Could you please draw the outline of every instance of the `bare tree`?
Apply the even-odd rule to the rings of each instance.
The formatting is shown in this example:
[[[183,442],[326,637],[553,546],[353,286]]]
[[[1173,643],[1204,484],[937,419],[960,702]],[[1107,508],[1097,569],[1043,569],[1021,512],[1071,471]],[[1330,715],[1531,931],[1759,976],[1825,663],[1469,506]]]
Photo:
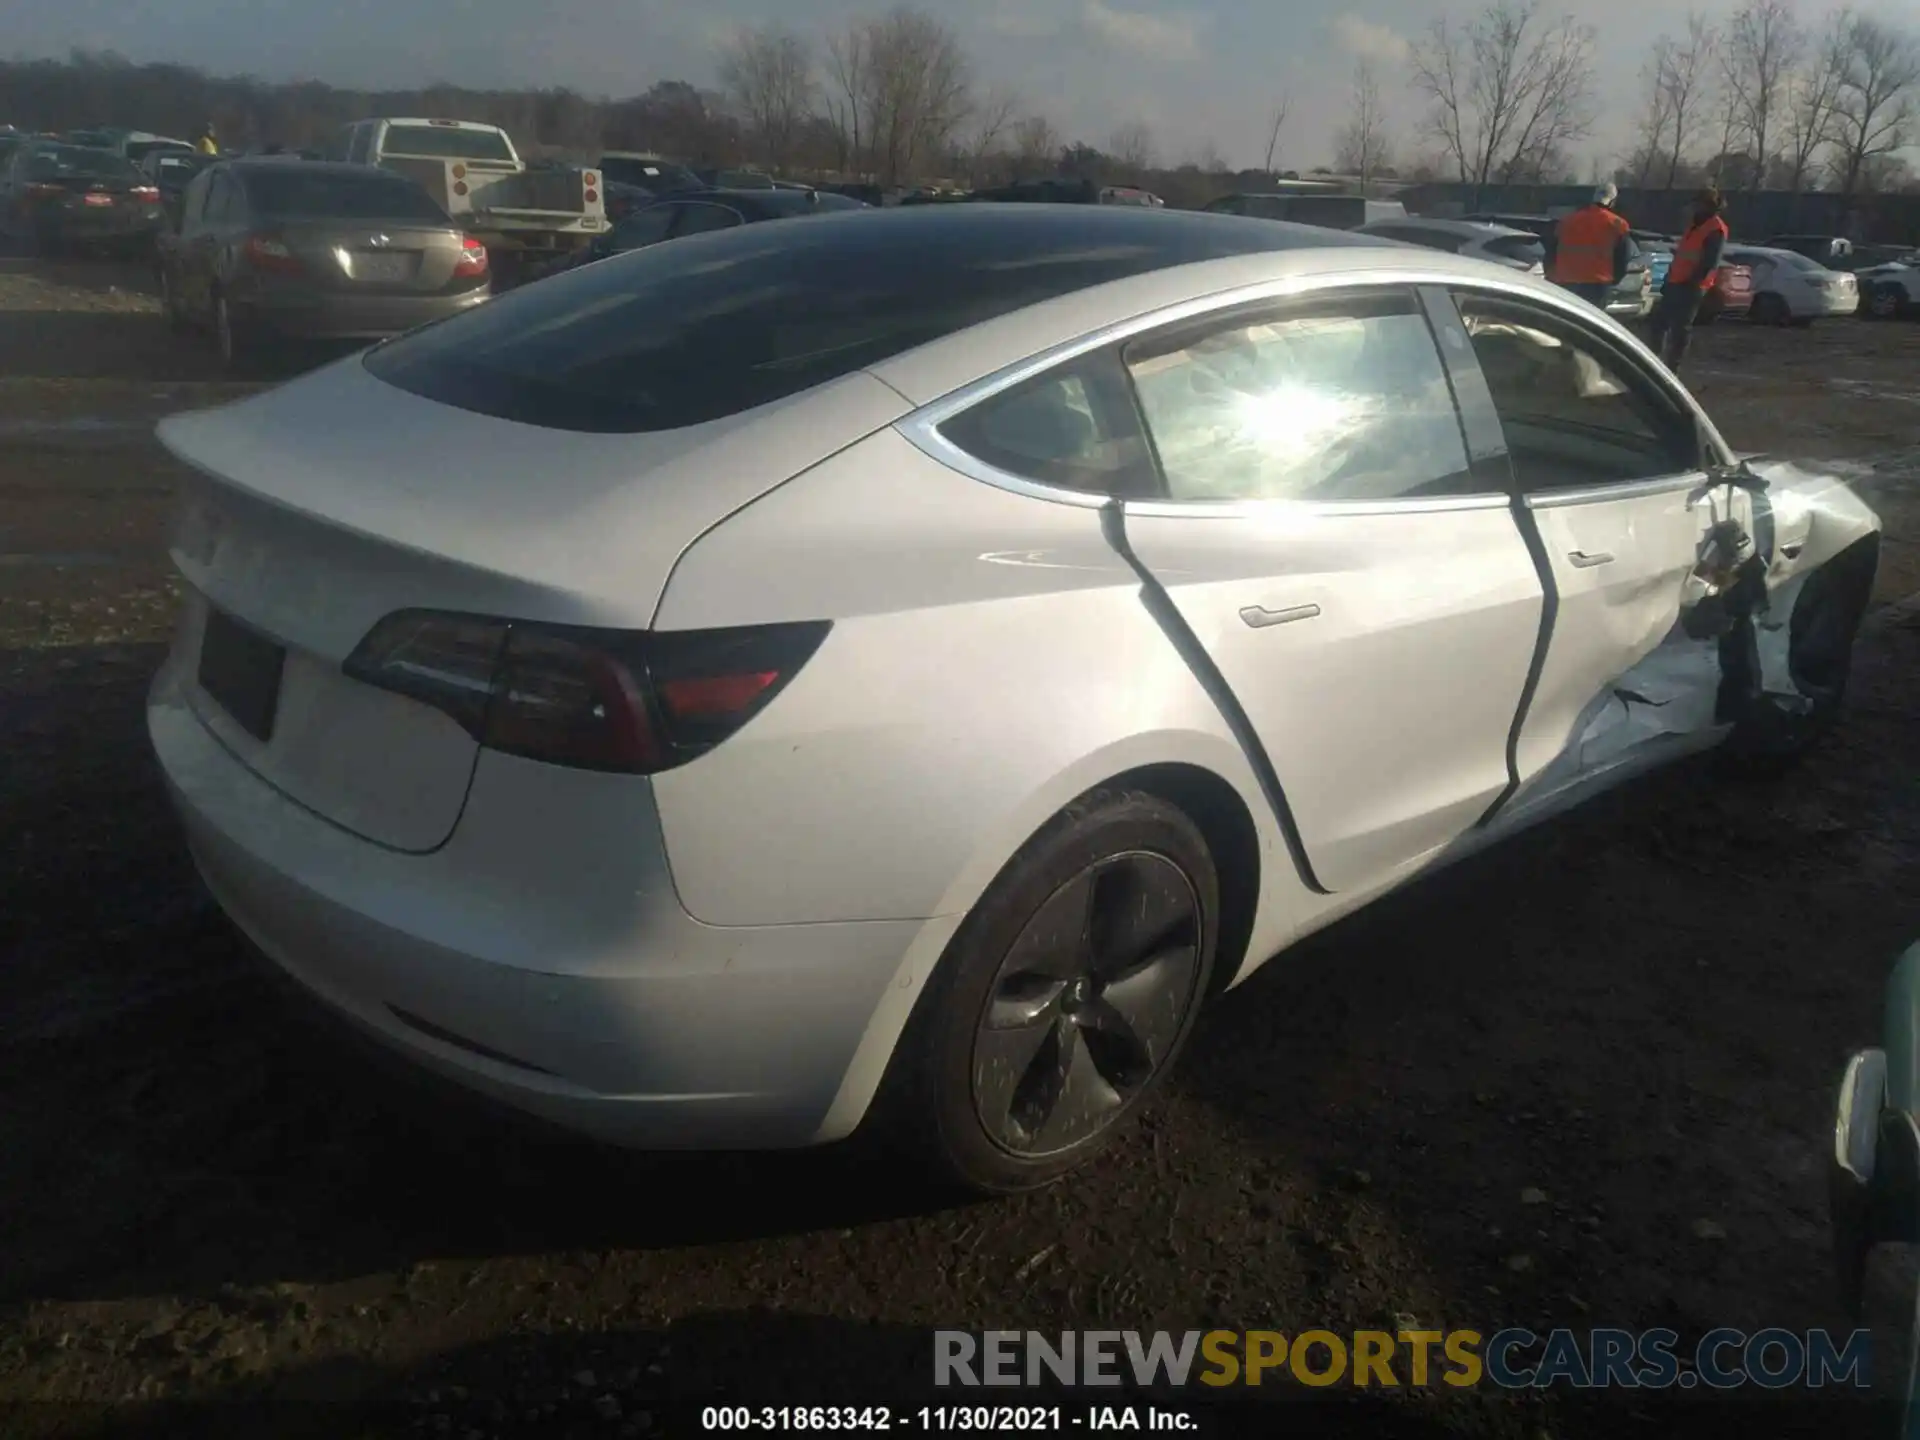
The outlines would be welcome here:
[[[1441,18],[1412,53],[1414,86],[1431,101],[1427,129],[1451,158],[1462,182],[1483,185],[1490,181],[1534,178],[1558,167],[1567,143],[1584,137],[1591,129],[1593,30],[1566,17],[1554,23],[1541,18],[1540,0],[1496,0],[1463,28]]]
[[[1152,134],[1146,125],[1137,122],[1121,126],[1110,138],[1106,149],[1117,166],[1137,179],[1145,171],[1152,167],[1155,156]]]
[[[1273,173],[1274,159],[1282,129],[1290,111],[1290,94],[1283,93],[1278,104],[1270,130],[1269,138],[1265,153],[1263,168],[1269,175]]]
[[[920,164],[945,151],[971,108],[969,65],[956,35],[939,21],[917,11],[900,8],[866,24],[866,83],[863,97],[864,121],[882,184],[896,184],[912,176]]]
[[[1847,24],[1845,66],[1834,107],[1837,169],[1842,195],[1853,195],[1873,163],[1908,144],[1915,121],[1916,87],[1920,85],[1920,41],[1869,17],[1853,17]]]
[[[1805,68],[1789,78],[1784,128],[1786,189],[1801,191],[1816,154],[1835,138],[1835,109],[1845,80],[1850,53],[1851,14],[1843,9],[1834,15]]]
[[[718,70],[724,90],[744,118],[759,149],[776,170],[783,169],[812,110],[814,86],[811,55],[804,40],[777,25],[739,28],[721,47]]]
[[[1021,119],[1012,129],[1013,152],[1018,173],[1023,176],[1056,166],[1063,143],[1059,134],[1045,116],[1033,115]]]
[[[1666,161],[1665,186],[1673,187],[1690,146],[1696,137],[1707,102],[1713,62],[1718,51],[1719,37],[1708,18],[1698,13],[1689,14],[1686,38],[1668,44],[1662,78],[1668,108],[1671,142]]]
[[[1722,60],[1727,84],[1736,98],[1740,129],[1754,163],[1749,170],[1750,188],[1758,189],[1778,137],[1780,111],[1787,94],[1789,78],[1795,73],[1805,48],[1805,34],[1785,0],[1751,0],[1730,19]]]
[[[1630,182],[1641,187],[1647,186],[1666,151],[1666,135],[1671,119],[1671,108],[1666,80],[1674,43],[1670,37],[1662,36],[1654,43],[1640,70],[1642,93],[1640,116],[1634,134],[1634,142],[1623,167],[1622,183]]]
[[[867,157],[862,124],[869,82],[869,27],[866,21],[854,20],[826,42],[829,83],[826,96],[826,119],[835,139],[840,171],[865,170]]]
[[[1357,175],[1364,187],[1388,160],[1388,142],[1377,80],[1371,64],[1362,60],[1355,68],[1352,84],[1350,117],[1339,138],[1335,161],[1336,167],[1349,174]]]
[[[989,94],[973,108],[965,148],[969,170],[968,181],[970,186],[977,185],[987,156],[993,153],[1020,107],[1020,99],[1013,91],[999,88]]]

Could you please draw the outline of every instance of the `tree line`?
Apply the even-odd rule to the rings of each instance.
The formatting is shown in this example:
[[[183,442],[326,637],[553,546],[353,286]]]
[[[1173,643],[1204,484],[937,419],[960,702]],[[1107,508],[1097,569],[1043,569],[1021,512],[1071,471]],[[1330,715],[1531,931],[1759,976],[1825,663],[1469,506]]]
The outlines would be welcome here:
[[[1640,72],[1631,147],[1611,171],[1595,162],[1585,178],[1597,181],[1608,172],[1622,185],[1674,188],[1714,181],[1730,191],[1830,189],[1847,196],[1920,188],[1899,150],[1920,141],[1920,34],[1845,7],[1814,28],[1801,21],[1790,0],[1747,0],[1721,23],[1693,12],[1681,32],[1654,40]],[[1570,15],[1551,15],[1539,0],[1496,0],[1465,19],[1442,16],[1407,50],[1400,77],[1425,106],[1415,132],[1426,150],[1396,170],[1397,145],[1380,106],[1380,63],[1363,60],[1354,71],[1347,121],[1338,134],[1338,167],[1363,176],[1398,174],[1474,185],[1555,183],[1580,179],[1572,148],[1589,138],[1607,107],[1594,71],[1595,28]]]

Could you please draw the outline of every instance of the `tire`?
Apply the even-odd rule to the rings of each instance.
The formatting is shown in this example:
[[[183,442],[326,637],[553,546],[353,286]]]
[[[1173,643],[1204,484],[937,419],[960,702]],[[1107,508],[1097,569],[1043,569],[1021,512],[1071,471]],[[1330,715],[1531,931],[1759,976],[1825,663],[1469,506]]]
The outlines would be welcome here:
[[[1218,942],[1219,884],[1213,860],[1199,830],[1183,811],[1157,797],[1140,792],[1094,791],[1063,811],[1009,861],[961,926],[923,993],[895,1053],[882,1100],[887,1137],[916,1153],[935,1181],[976,1193],[1010,1194],[1045,1186],[1096,1157],[1128,1127],[1180,1056],[1210,985]]]
[[[1877,539],[1863,540],[1809,574],[1797,597],[1789,623],[1789,670],[1803,710],[1795,714],[1772,706],[1737,723],[1719,755],[1723,771],[1738,778],[1772,778],[1798,765],[1828,738],[1842,715],[1857,633],[1871,595],[1878,559]]]
[[[248,326],[233,315],[224,292],[215,292],[212,325],[215,344],[223,369],[232,377],[243,378],[253,373],[258,357],[255,339]]]
[[[188,318],[181,308],[166,267],[160,264],[156,268],[162,306],[169,329],[176,334],[184,333],[190,329]]]
[[[1906,309],[1904,291],[1898,286],[1884,283],[1869,290],[1861,311],[1870,318],[1881,319],[1898,319]]]
[[[1749,322],[1754,324],[1775,325],[1786,325],[1791,317],[1785,303],[1778,295],[1768,292],[1754,297],[1748,315]]]

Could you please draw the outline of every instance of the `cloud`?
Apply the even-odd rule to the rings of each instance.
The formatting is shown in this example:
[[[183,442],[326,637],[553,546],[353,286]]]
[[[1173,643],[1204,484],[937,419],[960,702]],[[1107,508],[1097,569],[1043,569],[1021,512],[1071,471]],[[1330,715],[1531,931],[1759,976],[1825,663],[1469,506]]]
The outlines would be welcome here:
[[[998,0],[985,22],[985,28],[996,35],[1026,39],[1050,38],[1061,34],[1068,24],[1068,20],[1029,0]]]
[[[1386,65],[1399,65],[1408,59],[1411,48],[1406,38],[1390,27],[1372,22],[1347,12],[1337,17],[1331,27],[1334,40],[1340,48],[1358,59]]]
[[[1110,44],[1151,58],[1192,59],[1199,53],[1196,22],[1192,16],[1177,12],[1160,15],[1114,7],[1101,0],[1084,0],[1081,17],[1083,28]]]

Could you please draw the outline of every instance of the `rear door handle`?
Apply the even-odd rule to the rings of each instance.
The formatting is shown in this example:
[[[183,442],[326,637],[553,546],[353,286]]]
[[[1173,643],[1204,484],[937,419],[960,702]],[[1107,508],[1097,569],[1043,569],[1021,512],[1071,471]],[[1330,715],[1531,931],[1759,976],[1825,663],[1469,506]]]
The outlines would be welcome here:
[[[1316,617],[1321,613],[1318,604],[1304,604],[1277,610],[1270,610],[1260,606],[1248,606],[1241,609],[1238,614],[1246,624],[1254,628],[1264,628]]]
[[[1577,568],[1590,568],[1610,563],[1615,559],[1610,552],[1596,552],[1590,553],[1579,550],[1575,550],[1569,553],[1569,560]]]

